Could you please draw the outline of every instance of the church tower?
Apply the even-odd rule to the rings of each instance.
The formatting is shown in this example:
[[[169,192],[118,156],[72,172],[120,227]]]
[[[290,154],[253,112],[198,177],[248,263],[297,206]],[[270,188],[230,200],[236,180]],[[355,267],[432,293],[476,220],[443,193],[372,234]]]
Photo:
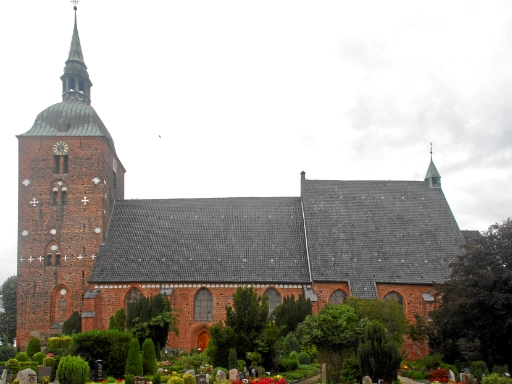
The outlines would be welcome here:
[[[62,101],[45,109],[37,116],[33,125],[27,132],[17,136],[19,143],[18,253],[17,344],[24,348],[32,337],[41,337],[60,332],[63,322],[69,318],[73,311],[83,312],[83,299],[88,287],[88,279],[100,246],[104,241],[104,236],[115,200],[124,198],[124,176],[125,170],[117,156],[112,137],[91,105],[91,81],[84,61],[78,32],[75,6],[75,20],[70,49],[62,77]]]

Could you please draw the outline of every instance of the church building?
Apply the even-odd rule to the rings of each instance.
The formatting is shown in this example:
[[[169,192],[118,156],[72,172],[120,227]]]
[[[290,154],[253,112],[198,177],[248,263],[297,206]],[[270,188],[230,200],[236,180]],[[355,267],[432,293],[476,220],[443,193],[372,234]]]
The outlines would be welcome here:
[[[75,15],[75,21],[70,50],[62,77],[62,101],[43,110],[28,131],[19,135],[18,286],[17,341],[23,349],[32,337],[44,337],[60,332],[64,321],[76,310],[82,315],[82,331],[108,328],[109,318],[119,309],[143,296],[166,293],[172,306],[179,311],[179,336],[169,334],[168,348],[207,349],[210,326],[225,318],[225,308],[239,285],[250,285],[269,298],[270,312],[287,296],[303,294],[312,301],[315,313],[326,303],[341,303],[349,296],[395,300],[404,306],[407,317],[412,321],[416,313],[425,316],[433,306],[432,283],[444,281],[449,275],[449,262],[459,254],[465,241],[441,188],[441,177],[431,158],[424,181],[340,181],[307,179],[304,171],[300,175],[300,191],[292,197],[252,197],[134,200],[124,200],[124,167],[117,155],[113,139],[91,104],[91,83],[81,48]],[[410,358],[420,357],[429,352],[425,343],[406,342]]]

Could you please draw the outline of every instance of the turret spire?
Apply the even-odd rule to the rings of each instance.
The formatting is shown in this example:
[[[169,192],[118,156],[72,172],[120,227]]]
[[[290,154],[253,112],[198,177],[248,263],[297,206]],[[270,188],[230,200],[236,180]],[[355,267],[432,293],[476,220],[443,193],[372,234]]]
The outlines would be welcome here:
[[[87,70],[83,57],[77,25],[77,9],[76,5],[79,1],[75,0],[71,2],[75,4],[74,9],[75,13],[73,33],[68,58],[64,69],[64,73],[61,77],[63,93],[63,101],[78,100],[84,101],[90,104],[90,89],[92,85]]]
[[[440,188],[441,186],[441,176],[434,164],[433,162],[432,155],[433,152],[432,147],[432,143],[430,143],[431,147],[430,148],[430,152],[431,158],[429,166],[427,172],[425,176],[425,181],[430,188]]]

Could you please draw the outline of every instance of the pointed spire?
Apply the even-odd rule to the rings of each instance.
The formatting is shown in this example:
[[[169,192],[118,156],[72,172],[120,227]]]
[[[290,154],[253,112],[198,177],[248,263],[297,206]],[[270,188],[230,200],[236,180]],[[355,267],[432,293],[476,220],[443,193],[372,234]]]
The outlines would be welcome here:
[[[440,188],[441,186],[441,176],[434,164],[433,162],[432,153],[432,143],[430,143],[431,145],[430,153],[431,157],[429,166],[427,172],[425,176],[425,181],[430,188]]]
[[[68,58],[66,62],[65,61],[64,73],[61,77],[62,83],[62,93],[63,101],[83,101],[90,104],[90,100],[92,83],[89,78],[87,67],[84,62],[78,31],[77,24],[76,4],[78,0],[74,0],[75,5],[74,10],[75,10],[74,27]]]
[[[77,25],[77,21],[76,6],[75,9],[74,27],[71,44],[67,62],[66,63],[66,65],[68,61],[77,61],[81,63],[85,66],[78,32]]]

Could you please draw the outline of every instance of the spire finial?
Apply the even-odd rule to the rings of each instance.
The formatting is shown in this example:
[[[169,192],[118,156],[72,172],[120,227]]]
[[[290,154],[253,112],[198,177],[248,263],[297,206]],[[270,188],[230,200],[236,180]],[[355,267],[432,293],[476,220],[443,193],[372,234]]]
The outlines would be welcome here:
[[[75,13],[77,10],[77,5],[79,2],[79,0],[71,0],[71,1],[74,5],[73,10],[74,8]]]
[[[433,150],[433,146],[431,141],[430,144],[430,153],[432,157]]]

